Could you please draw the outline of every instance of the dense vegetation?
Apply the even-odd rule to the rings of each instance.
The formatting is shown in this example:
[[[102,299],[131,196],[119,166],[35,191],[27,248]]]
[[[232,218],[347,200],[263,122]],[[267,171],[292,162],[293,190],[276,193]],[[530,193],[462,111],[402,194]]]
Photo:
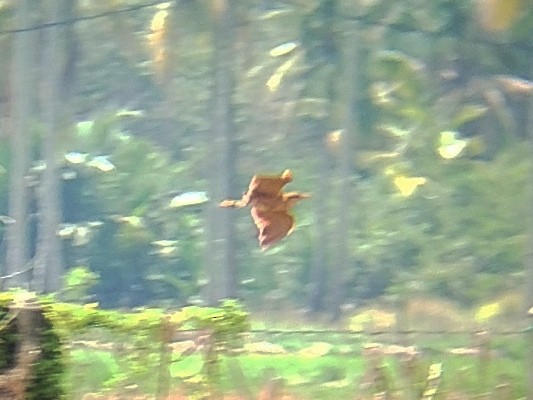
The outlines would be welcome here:
[[[524,277],[523,261],[526,236],[526,190],[530,163],[527,124],[531,29],[533,17],[529,11],[531,1],[512,1],[499,20],[475,2],[440,0],[431,2],[408,0],[400,2],[315,0],[271,7],[255,0],[232,5],[235,26],[233,112],[236,171],[231,196],[238,194],[252,174],[291,168],[300,188],[313,193],[314,202],[297,207],[298,230],[277,248],[264,254],[257,250],[248,216],[244,213],[235,220],[237,293],[252,308],[304,307],[319,311],[375,299],[402,300],[406,295],[445,297],[466,307],[516,296]],[[209,190],[210,121],[213,45],[211,23],[217,11],[202,1],[171,3],[74,23],[65,49],[75,68],[65,72],[65,83],[72,92],[66,98],[70,112],[56,143],[61,177],[62,255],[70,279],[92,288],[83,299],[111,307],[153,304],[175,306],[197,302],[212,274],[212,266],[205,266],[210,245],[205,218],[218,201]],[[32,168],[26,173],[30,188],[37,188],[43,172],[41,109],[35,104],[32,122]],[[0,215],[8,215],[8,180],[10,172],[9,132],[2,130],[0,153]],[[110,4],[90,1],[78,5],[78,15],[91,15],[139,3],[123,0]],[[335,241],[341,220],[348,221],[346,262],[341,264]],[[38,204],[34,197],[30,227],[31,256],[36,253]],[[9,60],[11,36],[0,36],[1,60]],[[10,21],[13,2],[0,3],[2,21]],[[345,121],[346,108],[351,109],[356,128],[348,132]],[[6,226],[0,225],[1,248],[7,248]],[[75,290],[61,294],[67,299],[81,299]],[[350,90],[355,92],[354,104],[346,106]],[[350,186],[349,199],[343,198],[343,186]]]

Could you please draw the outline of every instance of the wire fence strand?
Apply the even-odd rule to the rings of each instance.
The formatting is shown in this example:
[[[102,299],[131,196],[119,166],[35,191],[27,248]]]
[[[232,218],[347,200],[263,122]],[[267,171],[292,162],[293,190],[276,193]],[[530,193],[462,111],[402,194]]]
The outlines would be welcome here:
[[[122,8],[111,9],[97,13],[79,16],[63,20],[43,23],[38,24],[27,27],[22,27],[3,30],[0,30],[0,36],[16,34],[47,29],[59,26],[70,25],[80,22],[104,18],[115,15],[139,11],[145,9],[171,3],[174,1],[162,0],[158,0]],[[446,32],[425,30],[418,27],[413,27],[405,24],[393,23],[377,20],[369,19],[366,15],[354,16],[349,16],[341,15],[340,18],[346,21],[357,22],[364,26],[372,26],[385,28],[402,33],[422,33],[425,35],[437,37],[447,37],[451,35]],[[503,46],[516,49],[528,53],[533,53],[533,42],[529,41],[519,42],[515,42],[501,41],[489,39],[486,35],[468,38],[470,43],[482,44],[499,47]]]
[[[138,11],[144,9],[159,6],[170,2],[167,0],[158,0],[155,1],[117,9],[112,9],[98,13],[80,16],[63,20],[37,24],[27,27],[15,28],[3,30],[0,30],[0,36],[34,31],[48,29],[54,27],[74,24],[79,22],[93,20],[108,17],[114,15]]]

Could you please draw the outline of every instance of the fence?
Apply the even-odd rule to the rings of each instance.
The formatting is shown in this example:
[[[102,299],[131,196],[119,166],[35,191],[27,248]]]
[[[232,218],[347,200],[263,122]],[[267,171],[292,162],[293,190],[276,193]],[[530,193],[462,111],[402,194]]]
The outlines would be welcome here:
[[[73,399],[84,399],[90,391],[98,392],[107,386],[110,392],[119,398],[152,398],[165,399],[170,394],[194,398],[200,394],[208,396],[216,392],[245,399],[257,398],[268,399],[322,399],[345,398],[374,399],[380,398],[401,399],[472,399],[477,398],[526,399],[526,353],[531,329],[513,331],[405,331],[355,332],[342,330],[322,331],[254,330],[246,334],[242,346],[221,352],[214,359],[204,332],[191,331],[179,332],[163,347],[154,346],[137,348],[138,356],[122,343],[85,340],[72,341],[71,384]],[[99,386],[94,376],[102,372],[102,364],[93,362],[102,358],[105,353],[108,363],[122,365],[123,381],[114,387],[111,376]],[[149,354],[155,357],[144,372],[133,367],[137,356],[144,362],[150,358]],[[218,363],[213,376],[209,376],[209,363]],[[134,363],[126,367],[125,359]]]

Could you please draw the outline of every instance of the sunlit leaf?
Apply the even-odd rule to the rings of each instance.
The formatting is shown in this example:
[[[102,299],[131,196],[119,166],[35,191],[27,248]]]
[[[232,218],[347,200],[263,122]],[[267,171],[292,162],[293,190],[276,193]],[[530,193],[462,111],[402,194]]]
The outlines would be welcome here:
[[[408,177],[403,175],[399,175],[394,178],[394,184],[399,191],[403,197],[410,197],[415,191],[419,186],[424,185],[428,180],[424,177]]]
[[[273,57],[279,57],[288,54],[297,48],[299,45],[297,42],[291,41],[278,46],[270,50],[269,54]]]
[[[91,236],[91,231],[88,227],[84,226],[77,226],[74,231],[73,238],[73,243],[72,241],[73,246],[83,246],[89,243]]]
[[[336,129],[338,130],[331,131],[327,133],[325,142],[327,147],[330,151],[337,151],[341,143],[344,130],[340,129]]]
[[[440,156],[445,159],[451,159],[455,158],[461,154],[467,144],[467,140],[456,139],[457,133],[452,131],[443,131],[440,135],[439,146],[437,150]]]
[[[169,208],[178,208],[186,206],[196,205],[205,203],[209,200],[207,196],[206,192],[198,192],[192,191],[194,192],[189,192],[183,193],[172,198],[169,204]]]
[[[126,223],[134,227],[138,228],[143,226],[143,223],[142,218],[133,215],[131,216],[120,217],[118,221]]]
[[[478,322],[485,322],[497,316],[501,313],[501,306],[499,302],[495,302],[483,305],[475,312],[474,319]]]
[[[167,246],[165,247],[160,247],[162,248],[158,249],[157,254],[164,257],[172,255],[176,252],[177,248],[178,247],[172,246]]]
[[[152,18],[150,28],[152,32],[155,32],[160,31],[165,29],[166,21],[167,16],[168,18],[168,11],[164,9],[157,11]]]
[[[156,246],[163,247],[173,246],[178,243],[177,242],[176,240],[158,240],[151,243]]]
[[[262,71],[264,67],[260,65],[250,68],[247,72],[246,75],[248,78],[252,78],[256,76]]]
[[[141,117],[144,115],[144,111],[140,110],[134,110],[122,109],[124,110],[119,110],[116,114],[117,117]]]
[[[38,162],[30,169],[34,172],[41,172],[46,170],[47,166],[45,161],[40,161]]]
[[[6,225],[13,224],[16,222],[15,219],[12,218],[8,216],[4,215],[0,215],[0,222],[1,222]]]
[[[164,2],[156,5],[156,8],[162,10],[168,9],[172,4],[172,2]]]
[[[72,237],[75,231],[76,227],[76,225],[74,224],[66,224],[62,226],[57,233],[57,234],[59,237],[64,239]]]
[[[265,20],[288,14],[292,12],[294,10],[287,8],[283,8],[285,9],[277,9],[268,11],[263,14],[258,18],[261,20]]]
[[[436,379],[440,377],[442,373],[442,363],[434,363],[429,366],[427,380],[431,380]]]
[[[91,161],[87,163],[87,166],[96,168],[97,169],[103,172],[109,172],[115,169],[115,165],[109,161],[107,156],[96,156],[98,157],[94,157]]]
[[[83,136],[89,136],[92,132],[93,127],[94,125],[94,121],[81,121],[76,124],[77,132],[78,135]]]
[[[275,92],[279,87],[284,77],[296,63],[298,59],[298,55],[295,56],[286,61],[281,65],[277,68],[273,75],[267,81],[266,85],[271,92]]]
[[[88,154],[84,153],[74,152],[70,152],[66,154],[65,153],[64,157],[66,161],[72,164],[80,164],[86,162],[86,161]]]
[[[73,180],[77,178],[77,176],[78,176],[76,171],[66,171],[62,173],[61,174],[61,179],[64,180]]]
[[[166,9],[161,9],[154,14],[151,22],[150,29],[151,33],[146,35],[151,52],[151,58],[157,76],[161,78],[165,69],[165,64],[167,57],[167,53],[165,39],[167,32],[167,24],[169,13]]]

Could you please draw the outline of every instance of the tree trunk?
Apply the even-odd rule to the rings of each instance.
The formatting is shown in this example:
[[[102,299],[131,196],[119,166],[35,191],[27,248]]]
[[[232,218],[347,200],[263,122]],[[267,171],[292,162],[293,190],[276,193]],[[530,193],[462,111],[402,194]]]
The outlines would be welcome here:
[[[322,0],[317,8],[303,19],[302,24],[301,42],[305,48],[307,61],[311,68],[307,75],[305,95],[314,98],[320,98],[326,100],[328,104],[328,118],[310,118],[315,121],[316,137],[320,139],[316,146],[319,150],[317,168],[318,189],[314,195],[315,210],[313,254],[309,299],[309,307],[311,312],[318,312],[326,309],[327,280],[325,275],[334,259],[328,261],[328,252],[331,244],[328,222],[329,218],[328,209],[332,204],[327,201],[330,196],[331,172],[330,160],[324,143],[329,130],[335,126],[334,111],[334,105],[336,98],[335,84],[338,79],[338,50],[336,40],[336,22],[337,0]]]
[[[329,240],[328,223],[328,206],[327,202],[330,191],[330,160],[322,139],[317,145],[319,150],[317,154],[318,161],[317,182],[317,190],[313,195],[314,211],[313,209],[314,219],[313,229],[314,233],[312,261],[310,277],[310,290],[308,304],[309,310],[315,314],[325,310],[325,297],[327,293],[327,281],[326,277],[327,265],[327,253]],[[317,135],[321,139],[326,129],[323,124],[319,124]]]
[[[526,248],[526,253],[525,266],[527,278],[526,285],[526,312],[533,309],[533,205],[533,165],[530,164],[529,199],[529,213],[528,217],[529,227],[529,238]],[[533,399],[533,330],[530,330],[525,340],[529,343],[529,355],[525,357],[528,359],[527,371],[528,393],[528,399]],[[529,105],[528,122],[527,126],[531,160],[533,160],[533,96],[529,97]],[[528,314],[529,326],[533,328],[533,314]],[[533,72],[533,65],[530,61],[530,70]],[[533,61],[533,57],[529,56],[530,60]]]
[[[342,303],[344,299],[347,273],[352,267],[349,244],[350,219],[353,202],[352,181],[351,177],[353,148],[353,140],[357,132],[357,125],[354,110],[356,102],[357,68],[357,32],[347,29],[340,47],[344,50],[342,54],[343,69],[344,73],[339,82],[344,89],[338,90],[344,105],[341,117],[344,128],[339,149],[339,175],[337,215],[335,232],[336,236],[335,240],[336,246],[335,252],[337,256],[336,269],[333,274],[333,290],[332,317],[337,320],[340,316]]]
[[[216,304],[219,300],[236,296],[237,284],[235,258],[234,214],[229,210],[222,210],[218,208],[218,201],[232,195],[232,189],[235,172],[235,165],[236,147],[234,139],[234,119],[232,99],[234,90],[233,50],[234,40],[234,0],[213,0],[213,42],[214,46],[213,61],[214,84],[213,89],[212,118],[209,141],[208,179],[210,188],[210,193],[213,200],[207,208],[207,239],[206,256],[208,276],[209,280],[206,293],[207,301],[211,305]]]
[[[39,212],[39,226],[36,257],[34,267],[35,290],[46,293],[59,290],[61,283],[61,274],[63,270],[60,238],[56,235],[61,219],[61,212],[59,188],[59,178],[57,160],[57,139],[59,135],[61,109],[60,105],[61,77],[64,61],[63,43],[65,26],[52,26],[45,31],[45,44],[43,54],[43,93],[42,99],[45,128],[41,143],[42,155],[46,164],[38,190]],[[63,12],[63,0],[51,0],[44,4],[48,22],[63,20],[65,16]]]
[[[6,273],[9,277],[3,281],[2,288],[17,287],[29,283],[29,274],[24,272],[27,268],[28,255],[27,230],[28,202],[27,191],[24,178],[28,170],[30,160],[29,145],[28,141],[31,117],[31,105],[32,87],[31,83],[32,45],[33,32],[19,32],[14,35],[13,60],[12,59],[13,109],[11,139],[11,151],[12,159],[9,192],[9,216],[14,219],[14,223],[9,225],[7,235]],[[32,25],[31,1],[27,0],[20,0],[17,4],[15,12],[15,28],[21,29]]]

